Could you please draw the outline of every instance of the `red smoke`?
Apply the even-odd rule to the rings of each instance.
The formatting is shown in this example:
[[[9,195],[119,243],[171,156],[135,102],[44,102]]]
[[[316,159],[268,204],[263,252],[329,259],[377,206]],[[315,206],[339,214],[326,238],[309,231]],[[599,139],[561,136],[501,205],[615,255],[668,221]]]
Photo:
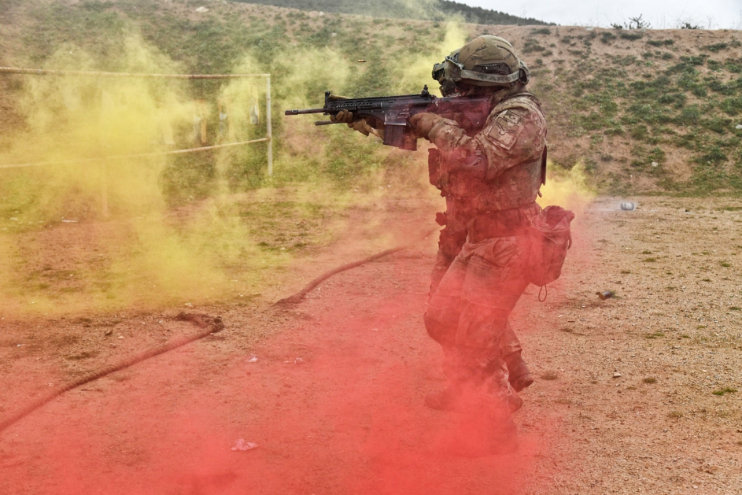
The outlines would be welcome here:
[[[217,353],[205,339],[64,395],[0,434],[0,493],[17,494],[330,494],[512,494],[535,488],[536,458],[549,457],[541,436],[555,418],[535,417],[530,404],[538,384],[522,395],[526,406],[516,414],[516,423],[533,422],[522,430],[520,452],[509,456],[470,458],[451,456],[441,447],[451,435],[478,434],[478,428],[469,428],[460,414],[428,410],[423,403],[424,394],[443,386],[440,347],[427,337],[422,321],[427,292],[429,260],[402,255],[341,274],[327,282],[291,313],[269,310],[268,320],[287,319],[282,331],[255,347],[242,347],[240,336],[259,328],[259,319],[239,326],[238,311],[224,313],[226,338],[234,340],[237,351]],[[257,449],[237,453],[230,449],[238,438],[259,444]],[[246,362],[250,353],[258,355],[257,363]],[[525,330],[515,322],[521,336]],[[24,387],[20,379],[13,387]]]

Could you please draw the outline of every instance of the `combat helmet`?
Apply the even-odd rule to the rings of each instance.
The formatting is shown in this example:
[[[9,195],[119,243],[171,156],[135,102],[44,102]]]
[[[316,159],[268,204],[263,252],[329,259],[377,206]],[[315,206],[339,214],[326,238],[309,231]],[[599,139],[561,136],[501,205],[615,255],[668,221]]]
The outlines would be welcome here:
[[[526,64],[517,56],[513,47],[508,41],[500,37],[491,35],[484,35],[476,38],[453,52],[441,63],[435,64],[432,75],[441,85],[441,92],[445,96],[457,93],[467,86],[502,88],[512,87],[516,82],[527,84],[530,75]]]

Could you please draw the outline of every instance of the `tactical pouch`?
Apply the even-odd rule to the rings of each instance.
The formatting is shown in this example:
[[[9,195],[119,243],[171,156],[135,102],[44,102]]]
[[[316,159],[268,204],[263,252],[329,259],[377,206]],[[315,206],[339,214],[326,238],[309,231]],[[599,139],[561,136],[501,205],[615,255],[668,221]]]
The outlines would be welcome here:
[[[428,162],[429,180],[431,184],[437,187],[439,186],[441,177],[441,154],[439,150],[435,148],[428,148]]]
[[[452,260],[458,255],[466,241],[467,234],[466,230],[458,231],[453,230],[449,225],[440,232],[439,239],[439,251],[445,255],[448,258]]]
[[[530,282],[538,286],[543,286],[558,279],[568,250],[571,244],[570,222],[576,217],[573,213],[558,206],[548,206],[537,215],[531,219],[527,228],[529,241],[529,260],[527,272]]]

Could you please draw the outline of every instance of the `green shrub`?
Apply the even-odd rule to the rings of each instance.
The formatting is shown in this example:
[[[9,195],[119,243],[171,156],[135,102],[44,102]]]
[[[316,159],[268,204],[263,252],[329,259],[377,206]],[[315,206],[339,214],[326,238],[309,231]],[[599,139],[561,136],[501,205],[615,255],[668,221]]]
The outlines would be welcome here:
[[[722,50],[725,50],[730,46],[726,43],[721,42],[723,43],[719,43],[708,45],[703,47],[703,49],[716,53]]]
[[[640,125],[630,129],[629,133],[632,138],[637,140],[642,141],[646,139],[648,135],[648,129],[646,125]]]
[[[669,46],[674,44],[674,40],[670,39],[666,39],[662,40],[649,40],[647,43],[652,46],[657,47],[665,46]]]
[[[717,147],[713,147],[706,153],[697,158],[695,161],[702,164],[708,164],[717,165],[721,163],[726,162],[728,159],[726,155],[722,150]]]
[[[532,39],[527,39],[523,49],[523,53],[542,52],[546,50],[546,48],[540,45],[536,40]]]
[[[644,35],[640,33],[635,33],[623,31],[619,35],[621,39],[624,39],[629,41],[633,41],[641,39]]]
[[[687,100],[687,96],[682,93],[667,93],[660,96],[657,101],[662,104],[667,105],[672,105],[676,108],[682,108],[685,104]]]
[[[730,129],[732,124],[732,120],[719,117],[712,117],[714,118],[704,119],[700,122],[704,127],[717,133],[722,134],[726,133]]]
[[[691,105],[691,106],[683,108],[678,118],[677,117],[677,122],[682,125],[694,125],[698,123],[701,116],[701,112],[698,105]]]
[[[659,147],[655,147],[650,150],[647,156],[648,160],[651,162],[663,163],[666,159],[666,155],[664,151]]]
[[[600,41],[605,44],[609,44],[617,38],[614,34],[611,33],[606,31],[606,32],[601,33],[600,37]]]
[[[700,85],[695,85],[691,90],[692,94],[700,98],[706,98],[708,94],[707,90],[704,86]]]
[[[731,116],[735,116],[742,112],[742,97],[737,97],[735,98],[726,98],[720,103],[719,108],[727,114]]]
[[[714,91],[721,94],[726,95],[732,95],[736,94],[737,90],[737,83],[733,82],[729,84],[725,84],[716,79],[712,78],[707,80],[709,88]]]
[[[722,396],[726,394],[736,393],[737,389],[732,388],[728,387],[725,387],[725,388],[713,391],[713,394],[718,396]]]
[[[698,56],[681,57],[681,61],[689,64],[694,66],[698,66],[703,65],[705,60],[708,57],[705,55],[702,55]]]

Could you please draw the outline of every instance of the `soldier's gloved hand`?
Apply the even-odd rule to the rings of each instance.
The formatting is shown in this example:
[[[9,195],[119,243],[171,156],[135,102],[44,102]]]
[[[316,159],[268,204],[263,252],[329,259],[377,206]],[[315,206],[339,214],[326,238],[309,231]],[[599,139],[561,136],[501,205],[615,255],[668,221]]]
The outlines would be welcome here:
[[[341,123],[352,124],[356,120],[354,114],[347,110],[341,110],[338,114],[330,116],[331,121]]]
[[[349,128],[357,131],[367,136],[371,134],[382,137],[379,130],[375,129],[369,125],[365,118],[356,117],[353,113],[347,110],[341,110],[338,114],[329,116],[332,122],[343,123],[347,124]]]
[[[419,136],[423,138],[429,139],[429,135],[433,127],[440,122],[443,118],[437,114],[431,113],[419,113],[411,117],[409,121],[417,134]]]

